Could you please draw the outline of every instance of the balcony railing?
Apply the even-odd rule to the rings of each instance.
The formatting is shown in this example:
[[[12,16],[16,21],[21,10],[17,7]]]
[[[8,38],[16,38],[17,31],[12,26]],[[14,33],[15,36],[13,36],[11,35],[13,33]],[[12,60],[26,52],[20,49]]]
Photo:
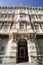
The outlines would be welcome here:
[[[28,30],[30,29],[18,29],[18,31],[17,29],[18,33],[33,33],[33,30],[32,29]]]
[[[28,14],[28,11],[26,10],[19,10],[19,13],[22,14]]]
[[[41,18],[31,18],[31,20],[37,22],[35,21],[41,22],[42,21],[43,23],[43,18],[39,19]]]
[[[19,18],[18,21],[23,21],[30,22],[29,16],[28,18],[24,17],[21,18]]]
[[[0,18],[0,21],[12,21],[12,18]]]

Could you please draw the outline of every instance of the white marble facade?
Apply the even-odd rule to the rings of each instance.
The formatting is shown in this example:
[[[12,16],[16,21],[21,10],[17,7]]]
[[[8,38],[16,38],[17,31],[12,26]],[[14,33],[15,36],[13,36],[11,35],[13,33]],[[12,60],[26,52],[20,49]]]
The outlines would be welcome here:
[[[39,63],[40,59],[42,64],[43,60],[43,8],[39,7],[29,7],[21,5],[17,6],[14,7],[12,6],[13,7],[4,6],[0,6],[0,65],[1,63],[4,64],[8,64],[6,63],[11,64],[13,64],[17,62],[17,56],[18,48],[17,50],[18,45],[18,41],[21,39],[25,39],[27,41],[28,55],[28,62],[31,63],[35,63],[33,62],[38,63]],[[8,39],[7,37],[8,35]]]

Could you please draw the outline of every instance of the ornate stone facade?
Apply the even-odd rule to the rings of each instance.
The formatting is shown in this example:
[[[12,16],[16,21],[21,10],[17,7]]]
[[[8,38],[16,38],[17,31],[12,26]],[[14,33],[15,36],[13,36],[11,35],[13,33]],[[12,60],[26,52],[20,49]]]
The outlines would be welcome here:
[[[35,63],[39,63],[43,64],[43,8],[39,7],[29,7],[21,5],[17,6],[13,7],[14,6],[10,7],[5,6],[1,7],[0,5],[0,64],[13,64],[23,62]]]

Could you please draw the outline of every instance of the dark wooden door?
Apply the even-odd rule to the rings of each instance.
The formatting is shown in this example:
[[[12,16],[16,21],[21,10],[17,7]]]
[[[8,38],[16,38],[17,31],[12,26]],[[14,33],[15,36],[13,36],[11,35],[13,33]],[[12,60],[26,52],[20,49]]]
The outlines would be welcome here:
[[[18,43],[18,53],[17,60],[18,58],[17,62],[19,63],[20,62],[24,62],[28,61],[28,55],[27,44],[26,40],[20,40]]]

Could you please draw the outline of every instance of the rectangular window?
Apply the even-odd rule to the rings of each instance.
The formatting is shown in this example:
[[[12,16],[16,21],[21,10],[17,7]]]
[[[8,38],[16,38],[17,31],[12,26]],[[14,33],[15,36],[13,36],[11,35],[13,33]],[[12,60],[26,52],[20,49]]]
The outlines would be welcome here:
[[[17,29],[19,27],[17,25],[19,24],[16,22],[14,22],[14,29]]]
[[[22,9],[21,7],[20,12],[25,12],[26,10],[27,9]]]
[[[24,28],[24,24],[22,22],[20,25],[20,29],[23,29]]]
[[[34,15],[30,17],[33,19],[31,20],[36,20],[36,16]]]
[[[43,32],[43,24],[41,24],[41,28]]]
[[[6,16],[8,17],[6,18],[12,18],[12,15],[10,14]]]
[[[9,26],[8,25],[4,25],[4,31],[7,32],[8,32],[9,28]]]
[[[37,20],[38,19],[41,19],[41,16],[40,15],[36,15]]]
[[[2,12],[3,13],[7,13],[9,11],[7,9],[3,9]]]
[[[5,18],[6,15],[4,14],[0,14],[0,18]]]
[[[4,25],[9,25],[10,27],[11,23],[12,22],[5,22]]]
[[[5,48],[6,47],[2,46],[0,48],[0,55],[4,55]]]
[[[29,29],[31,29],[31,25],[28,21],[27,24],[27,29],[31,30]]]
[[[22,29],[22,30],[27,28],[27,24],[25,23],[20,23],[20,29]]]
[[[8,9],[8,13],[12,13],[10,14],[14,13],[14,9]]]
[[[35,14],[38,14],[36,10],[34,10]]]
[[[3,28],[4,31],[7,32],[8,32],[8,31],[10,28],[11,23],[9,22],[5,22]]]
[[[0,24],[0,30],[2,26],[2,25],[1,21]]]
[[[0,13],[2,13],[3,9],[0,9]]]
[[[23,21],[26,17],[26,15],[20,14],[20,19],[23,19]]]
[[[39,26],[38,24],[34,26],[36,32],[39,32],[40,31]]]

